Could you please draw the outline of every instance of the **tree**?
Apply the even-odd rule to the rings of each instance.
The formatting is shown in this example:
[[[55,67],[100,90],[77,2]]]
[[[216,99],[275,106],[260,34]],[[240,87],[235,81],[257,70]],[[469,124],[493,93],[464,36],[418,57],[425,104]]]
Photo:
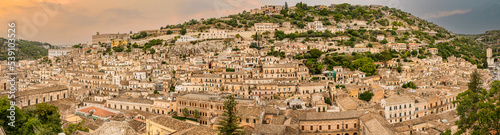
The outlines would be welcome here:
[[[330,97],[324,97],[324,100],[326,104],[332,105],[332,101],[331,101]]]
[[[383,44],[387,44],[389,42],[385,39],[384,39],[379,43]]]
[[[322,55],[322,51],[318,49],[312,49],[311,48],[310,53],[313,58],[318,58]]]
[[[276,31],[275,30],[274,37],[278,40],[282,40],[286,38],[286,33],[285,35],[284,31],[278,31],[280,30]]]
[[[231,68],[226,68],[226,72],[235,72],[235,69]]]
[[[174,32],[170,30],[169,30],[165,33],[168,35],[172,34]]]
[[[179,30],[179,31],[181,35],[185,35],[187,32],[187,30],[186,29],[183,29]]]
[[[477,93],[481,91],[482,89],[481,87],[482,83],[480,79],[481,79],[481,77],[480,73],[476,70],[471,74],[471,79],[469,83],[468,82],[468,87],[472,92]],[[476,99],[475,101],[477,101]]]
[[[367,47],[372,48],[373,46],[373,44],[372,43],[368,43]]]
[[[253,36],[252,34],[252,38],[256,41],[262,40],[262,35],[260,35],[256,32]]]
[[[416,50],[414,50],[410,53],[414,56],[416,56],[418,53],[418,51]]]
[[[361,100],[370,101],[374,94],[369,92],[370,91],[367,91],[363,92],[361,95],[360,93],[359,99]]]
[[[140,32],[140,37],[143,38],[147,36],[147,32],[143,31],[144,32]]]
[[[482,89],[480,80],[481,76],[476,70],[471,75],[470,81],[468,85],[469,89],[468,90],[457,95],[456,99],[458,100],[452,102],[457,105],[457,115],[461,118],[454,123],[459,127],[456,133],[456,135],[462,134],[468,131],[472,134],[500,134],[500,121],[500,81],[496,80],[490,84],[490,90]]]
[[[182,112],[184,116],[185,117],[189,116],[189,110],[186,108],[185,107],[182,111]]]
[[[157,51],[155,49],[150,49],[150,54],[153,54]]]
[[[200,117],[200,113],[197,109],[194,111],[194,115],[193,115],[195,119],[198,119]]]
[[[76,124],[70,123],[68,127],[64,129],[64,133],[68,135],[69,135],[76,131],[80,131],[89,132],[89,128],[88,127],[84,127],[83,125],[85,122],[85,120],[83,120],[81,121]]]
[[[242,38],[240,34],[236,34],[235,37],[236,38]]]
[[[352,68],[357,69],[358,67],[360,71],[365,72],[367,76],[376,75],[377,70],[375,65],[373,59],[372,59],[368,57],[364,57],[362,58],[356,59],[352,64]]]
[[[161,94],[156,90],[154,90],[154,94]]]
[[[175,92],[175,85],[172,84],[169,89],[170,92]]]
[[[414,82],[410,81],[409,82],[402,85],[402,88],[408,88],[417,89],[417,87]]]
[[[448,129],[444,132],[439,134],[442,135],[451,135],[451,131],[452,130]]]
[[[61,132],[62,130],[60,126],[61,121],[58,107],[56,106],[50,105],[46,103],[38,103],[40,104],[36,104],[35,115],[37,116],[41,123],[47,124],[48,126],[52,128],[53,131],[57,132]]]
[[[222,119],[219,123],[220,127],[218,127],[219,131],[221,135],[225,135],[244,134],[239,130],[243,128],[242,127],[238,127],[240,118],[237,116],[237,112],[236,107],[238,103],[235,99],[233,95],[230,95],[226,97],[226,101],[224,101],[224,112],[222,115]]]
[[[0,126],[2,126],[7,134],[56,134],[62,132],[60,116],[58,112],[59,109],[55,106],[44,103],[40,103],[35,106],[28,107],[22,110],[13,105],[13,109],[15,113],[15,120],[14,127],[10,126],[9,124],[11,121],[9,117],[11,112],[9,111],[0,111],[0,116],[6,119],[0,119]],[[0,109],[6,110],[11,108],[10,102],[11,102],[8,98],[4,97],[0,99]]]

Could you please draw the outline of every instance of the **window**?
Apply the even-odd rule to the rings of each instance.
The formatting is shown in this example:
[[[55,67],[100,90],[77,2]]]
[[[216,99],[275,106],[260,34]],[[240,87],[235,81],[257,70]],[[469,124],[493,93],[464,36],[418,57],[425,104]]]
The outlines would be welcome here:
[[[301,129],[304,130],[304,126],[301,126]]]
[[[340,129],[339,125],[337,125],[337,129]]]
[[[347,129],[348,128],[348,124],[345,124],[345,128]]]
[[[331,130],[331,125],[328,125],[328,130]]]
[[[246,122],[247,123],[249,123],[249,119],[247,117]]]
[[[310,126],[310,130],[313,130],[313,126]]]
[[[322,126],[320,124],[319,129],[320,130],[322,130]]]

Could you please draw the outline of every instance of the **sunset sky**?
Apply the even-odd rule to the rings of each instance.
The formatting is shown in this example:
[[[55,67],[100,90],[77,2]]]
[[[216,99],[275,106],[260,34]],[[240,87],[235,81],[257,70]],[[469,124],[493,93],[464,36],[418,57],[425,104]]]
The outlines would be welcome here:
[[[0,5],[0,23],[16,22],[18,38],[46,42],[56,45],[69,45],[91,41],[91,36],[97,32],[104,33],[127,33],[131,31],[135,32],[142,30],[158,29],[164,25],[181,23],[193,19],[219,17],[250,10],[268,4],[277,4],[282,5],[286,2],[282,0],[162,0],[147,0],[143,1],[135,0],[1,0]],[[455,33],[477,34],[489,30],[500,29],[500,0],[482,0],[478,1],[468,0],[349,0],[315,0],[313,1],[302,1],[310,5],[325,5],[345,3],[366,5],[377,4],[398,8],[417,16],[435,23]],[[0,37],[7,37],[7,25],[0,26]],[[295,5],[299,0],[287,1],[289,6]]]

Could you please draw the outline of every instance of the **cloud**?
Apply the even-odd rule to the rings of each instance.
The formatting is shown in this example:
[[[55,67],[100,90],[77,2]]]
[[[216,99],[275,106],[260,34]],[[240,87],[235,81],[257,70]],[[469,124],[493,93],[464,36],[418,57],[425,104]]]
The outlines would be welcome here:
[[[454,15],[463,14],[469,13],[471,10],[472,9],[468,9],[466,10],[458,10],[448,11],[444,11],[436,13],[429,13],[424,15],[423,18],[428,19],[440,18]]]

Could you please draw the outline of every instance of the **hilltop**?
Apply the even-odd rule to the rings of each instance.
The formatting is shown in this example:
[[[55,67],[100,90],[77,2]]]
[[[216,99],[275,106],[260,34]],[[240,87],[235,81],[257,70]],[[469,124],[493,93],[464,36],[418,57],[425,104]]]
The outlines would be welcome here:
[[[437,54],[446,60],[449,56],[454,56],[459,58],[463,58],[481,68],[485,68],[487,66],[485,52],[486,47],[469,38],[456,36],[444,28],[396,8],[378,5],[367,5],[333,4],[328,6],[322,5],[309,6],[302,2],[290,7],[287,5],[269,5],[225,17],[204,19],[196,20],[192,19],[181,24],[161,26],[159,30],[147,30],[136,33],[130,35],[132,42],[143,43],[150,39],[162,39],[167,42],[164,44],[171,46],[183,35],[191,36],[198,39],[202,33],[207,33],[211,29],[226,30],[232,37],[223,39],[226,43],[236,40],[250,40],[259,44],[253,48],[262,48],[259,46],[275,46],[275,43],[288,43],[297,42],[306,44],[308,43],[329,42],[330,45],[343,46],[354,48],[362,47],[387,49],[388,52],[395,51],[399,53],[391,53],[392,57],[405,59],[407,56],[414,57],[424,58],[428,56],[427,48],[435,48],[439,49]],[[404,51],[395,50],[400,44],[406,44],[408,50]],[[411,45],[416,45],[423,48],[416,50],[418,52],[412,52]],[[280,49],[270,53],[279,56]],[[204,41],[190,42],[196,44]],[[148,50],[152,46],[146,46]],[[411,53],[415,55],[407,55]]]

